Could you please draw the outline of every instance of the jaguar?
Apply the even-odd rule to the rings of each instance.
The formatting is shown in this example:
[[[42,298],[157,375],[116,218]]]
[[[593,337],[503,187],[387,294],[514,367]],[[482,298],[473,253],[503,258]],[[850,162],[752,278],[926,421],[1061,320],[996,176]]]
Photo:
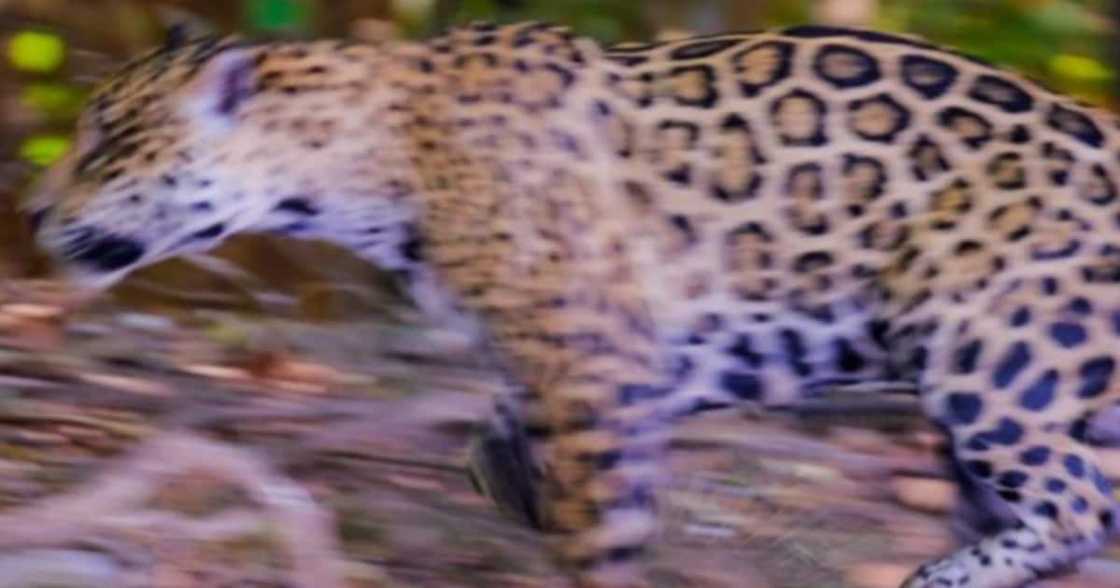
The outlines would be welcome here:
[[[605,47],[550,23],[472,24],[426,41],[252,41],[235,38],[177,39],[133,61],[98,87],[80,118],[73,149],[46,173],[25,207],[37,239],[76,287],[94,292],[157,260],[212,248],[235,233],[263,232],[330,241],[400,277],[424,311],[472,335],[510,384],[474,447],[476,479],[505,510],[554,537],[556,558],[579,586],[642,586],[642,560],[655,530],[654,487],[670,427],[685,416],[720,407],[786,408],[841,383],[899,380],[915,387],[925,414],[942,429],[969,483],[987,490],[1011,520],[978,541],[922,565],[904,587],[1014,588],[1053,573],[1100,549],[1116,527],[1117,502],[1095,448],[1118,439],[1116,362],[1120,357],[1120,123],[1115,116],[1054,93],[1025,78],[916,38],[818,26]]]

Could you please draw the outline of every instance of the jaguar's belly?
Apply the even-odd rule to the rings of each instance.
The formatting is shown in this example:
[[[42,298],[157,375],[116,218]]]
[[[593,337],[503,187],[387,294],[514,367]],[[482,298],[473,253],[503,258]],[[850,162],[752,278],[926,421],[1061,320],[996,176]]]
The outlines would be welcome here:
[[[741,305],[699,313],[687,328],[678,329],[667,336],[671,368],[677,390],[671,397],[673,411],[679,414],[699,409],[755,403],[770,407],[790,406],[833,385],[872,381],[897,380],[906,377],[905,368],[892,358],[884,344],[886,325],[872,320],[868,312],[852,309],[842,313],[820,311],[816,317],[810,317],[787,310],[781,311],[761,305]]]

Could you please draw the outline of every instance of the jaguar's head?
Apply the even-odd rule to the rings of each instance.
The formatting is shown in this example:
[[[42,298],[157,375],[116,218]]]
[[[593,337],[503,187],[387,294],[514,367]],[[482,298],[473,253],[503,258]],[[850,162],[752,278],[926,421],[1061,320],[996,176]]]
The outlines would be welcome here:
[[[331,42],[249,44],[235,39],[211,39],[163,47],[129,64],[97,89],[80,118],[73,149],[45,174],[25,206],[38,242],[59,262],[68,277],[82,286],[102,289],[134,270],[165,258],[211,248],[233,234],[245,231],[281,231],[295,236],[347,238],[347,231],[373,233],[400,218],[401,184],[384,171],[390,127],[376,116],[394,92],[389,84],[376,84],[383,53],[379,47]]]

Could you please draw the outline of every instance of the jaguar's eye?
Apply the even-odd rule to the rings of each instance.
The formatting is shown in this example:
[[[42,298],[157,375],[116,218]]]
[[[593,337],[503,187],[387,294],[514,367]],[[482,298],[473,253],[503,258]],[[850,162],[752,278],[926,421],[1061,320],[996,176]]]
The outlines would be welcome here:
[[[52,207],[47,206],[36,210],[30,213],[27,218],[28,225],[32,235],[36,235],[42,226]]]

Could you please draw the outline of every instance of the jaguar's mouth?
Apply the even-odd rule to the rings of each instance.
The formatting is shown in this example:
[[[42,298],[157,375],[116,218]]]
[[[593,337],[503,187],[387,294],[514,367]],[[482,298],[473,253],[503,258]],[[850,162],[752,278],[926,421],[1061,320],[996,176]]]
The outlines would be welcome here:
[[[102,237],[94,241],[80,253],[70,259],[73,261],[88,266],[100,272],[113,272],[132,265],[142,258],[145,252],[145,247],[137,241],[123,237],[111,235]]]
[[[81,227],[67,231],[67,238],[60,249],[65,262],[77,265],[95,273],[111,273],[135,264],[145,255],[146,247],[135,239],[113,233],[105,233],[91,227]]]
[[[56,261],[55,275],[82,292],[93,293],[107,289],[145,261],[149,251],[143,242],[129,236],[87,225],[66,227],[56,232],[56,227],[48,227],[40,231],[40,241]]]

